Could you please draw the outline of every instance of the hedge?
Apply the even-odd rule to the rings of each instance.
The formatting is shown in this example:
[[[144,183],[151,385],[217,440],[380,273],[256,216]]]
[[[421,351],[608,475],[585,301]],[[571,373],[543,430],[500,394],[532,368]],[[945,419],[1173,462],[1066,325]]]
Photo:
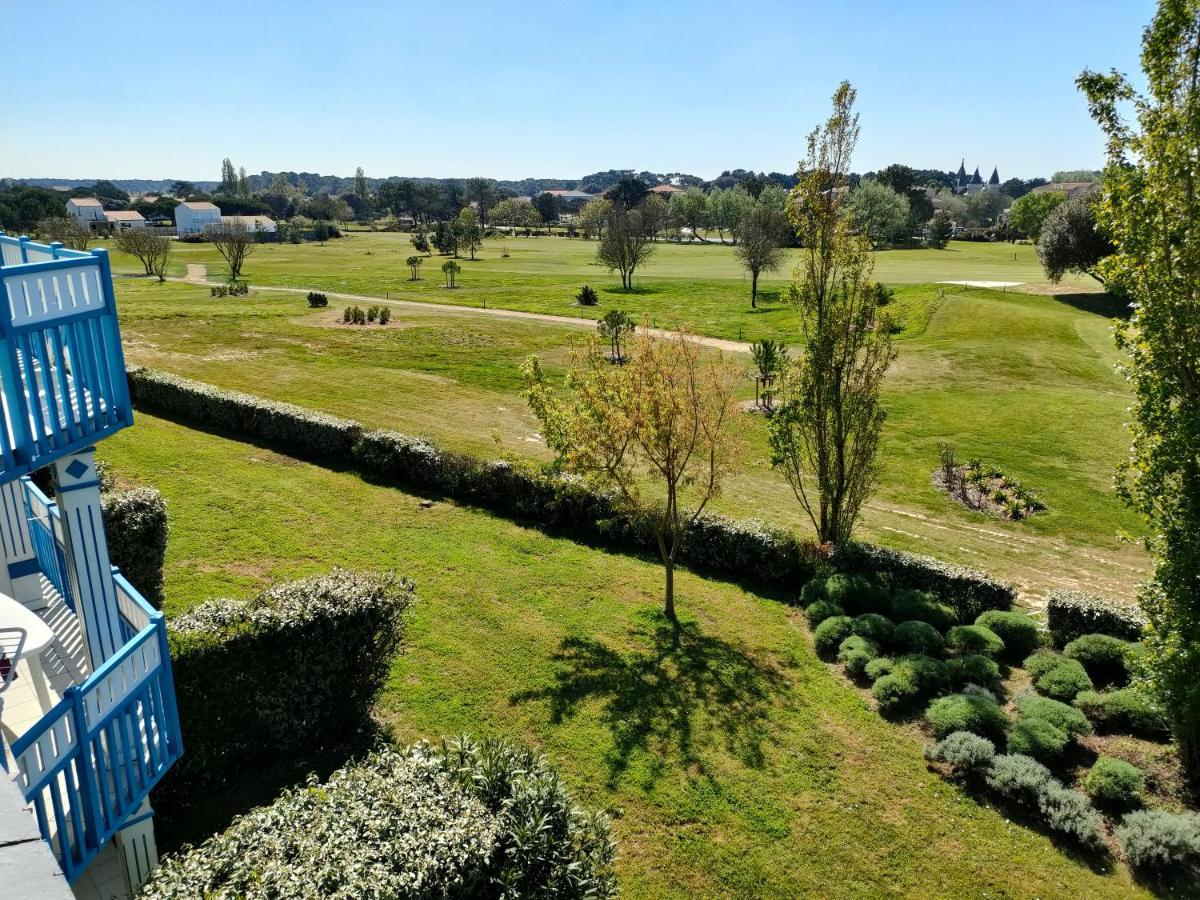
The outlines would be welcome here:
[[[389,574],[369,574],[335,570],[329,574],[276,585],[248,601],[211,600],[167,622],[176,694],[186,752],[157,790],[187,806],[189,799],[243,778],[260,761],[273,764],[287,759],[307,759],[349,741],[368,724],[370,706],[386,679],[403,634],[405,611],[413,601],[412,584]]]
[[[413,898],[452,897],[609,898],[617,895],[612,863],[615,851],[606,818],[576,808],[559,777],[538,754],[497,741],[480,744],[462,739],[436,749],[424,743],[404,750],[384,749],[333,773],[323,785],[311,778],[307,786],[289,790],[268,806],[254,810],[200,846],[168,859],[153,874],[139,896],[147,898],[209,897],[279,898],[368,897]]]
[[[1048,627],[1056,645],[1061,648],[1074,639],[1089,634],[1104,634],[1130,641],[1140,641],[1142,631],[1148,623],[1140,608],[1135,603],[1124,603],[1085,593],[1073,591],[1054,591],[1048,598]]]
[[[389,431],[368,431],[358,423],[143,368],[128,370],[131,395],[137,407],[194,426],[271,444],[298,458],[353,467],[370,480],[440,494],[503,514],[531,519],[544,526],[566,528],[585,537],[646,553],[656,550],[650,510],[625,510],[613,495],[590,490],[576,478],[550,475],[503,461],[487,461],[444,450],[424,440]],[[680,561],[690,567],[795,589],[812,578],[826,561],[816,547],[786,531],[755,521],[736,521],[720,515],[701,515],[684,537]],[[965,623],[987,609],[1007,609],[1016,597],[1013,588],[980,573],[927,558],[864,544],[849,544],[828,554],[835,569],[885,576],[891,587],[930,590],[951,604]]]
[[[119,568],[128,581],[156,608],[161,609],[163,602],[163,568],[169,529],[166,505],[160,493],[151,487],[136,487],[128,490],[104,491],[101,495],[102,516],[111,563]]]

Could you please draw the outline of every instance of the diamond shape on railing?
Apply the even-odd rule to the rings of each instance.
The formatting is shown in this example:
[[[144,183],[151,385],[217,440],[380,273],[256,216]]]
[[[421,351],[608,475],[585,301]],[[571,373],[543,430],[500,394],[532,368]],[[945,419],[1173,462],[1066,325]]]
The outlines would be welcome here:
[[[74,459],[66,468],[66,473],[75,479],[79,479],[83,474],[87,472],[88,467],[84,462],[79,459]]]

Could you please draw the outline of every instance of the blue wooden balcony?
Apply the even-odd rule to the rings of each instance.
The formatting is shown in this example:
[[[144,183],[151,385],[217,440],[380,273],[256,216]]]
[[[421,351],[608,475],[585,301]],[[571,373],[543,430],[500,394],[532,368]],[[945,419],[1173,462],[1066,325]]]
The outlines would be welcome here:
[[[44,466],[62,456],[96,443],[105,437],[133,423],[107,250],[99,249],[88,252],[69,250],[58,244],[46,245],[0,233],[0,413],[0,481],[8,481]]]

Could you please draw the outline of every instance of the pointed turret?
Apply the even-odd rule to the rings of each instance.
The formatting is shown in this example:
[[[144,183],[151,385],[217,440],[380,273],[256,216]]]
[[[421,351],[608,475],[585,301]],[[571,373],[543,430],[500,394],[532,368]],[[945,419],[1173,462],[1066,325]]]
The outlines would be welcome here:
[[[989,185],[998,187],[1001,183],[1000,178],[998,174],[998,167],[994,167],[993,171],[988,181]]]
[[[972,176],[970,180],[970,184],[974,185],[978,185],[983,184],[983,181],[979,171],[978,167],[976,167]]]
[[[958,171],[956,174],[956,185],[960,187],[965,185],[968,180],[965,168],[965,157],[960,162],[960,166]]]

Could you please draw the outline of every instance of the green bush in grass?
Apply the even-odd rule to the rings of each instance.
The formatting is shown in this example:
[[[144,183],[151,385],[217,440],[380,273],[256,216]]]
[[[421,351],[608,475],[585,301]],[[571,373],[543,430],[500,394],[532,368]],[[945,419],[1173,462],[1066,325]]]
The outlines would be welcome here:
[[[852,635],[841,642],[838,651],[837,660],[845,667],[848,674],[855,678],[863,677],[867,664],[879,657],[880,651],[879,645],[868,638],[858,635]]]
[[[947,763],[959,772],[978,773],[986,770],[995,756],[995,747],[992,741],[972,733],[964,731],[955,731],[944,738],[927,753],[927,757],[933,760]]]
[[[1134,868],[1164,875],[1184,876],[1187,869],[1193,872],[1200,863],[1200,815],[1193,812],[1175,814],[1160,810],[1139,810],[1127,814],[1114,832],[1126,857]]]
[[[1061,655],[1050,650],[1039,650],[1024,659],[1022,665],[1029,673],[1032,679],[1036,679],[1047,673],[1058,665],[1064,659]]]
[[[1141,690],[1133,688],[1124,688],[1106,692],[1082,691],[1075,696],[1074,705],[1087,716],[1098,731],[1109,733],[1125,733],[1157,741],[1168,741],[1171,736],[1170,722],[1163,710]]]
[[[1097,804],[1116,810],[1127,810],[1140,805],[1141,795],[1145,788],[1145,778],[1142,770],[1126,761],[1110,757],[1100,756],[1089,771],[1084,781],[1084,788]]]
[[[1004,643],[1006,657],[1015,660],[1022,659],[1037,648],[1039,640],[1039,630],[1036,622],[1024,613],[1013,611],[990,610],[983,613],[975,619],[975,624],[987,628],[1001,638]]]
[[[1008,749],[1010,753],[1022,754],[1033,758],[1047,765],[1055,764],[1062,756],[1070,741],[1070,736],[1064,731],[1045,719],[1037,718],[1022,718],[1013,726],[1008,735]]]
[[[988,770],[986,780],[989,787],[1008,800],[1027,806],[1036,807],[1038,797],[1054,780],[1048,768],[1030,757],[1020,754],[997,755]]]
[[[1087,718],[1079,709],[1048,697],[1029,694],[1017,700],[1017,708],[1022,718],[1030,719],[1035,718],[1044,720],[1072,736],[1092,734],[1092,727]]]
[[[963,625],[951,628],[947,635],[947,647],[949,651],[959,656],[975,654],[996,658],[1000,657],[1005,652],[1005,643],[999,636],[989,629],[980,625]]]
[[[1046,828],[1061,835],[1082,846],[1093,849],[1099,847],[1099,835],[1103,820],[1082,793],[1064,787],[1041,763],[1023,754],[1012,753],[995,757],[986,772],[985,781],[990,788],[1002,797],[1027,809],[1038,817]]]
[[[827,601],[829,598],[826,590],[827,576],[817,576],[807,581],[801,590],[800,597],[800,605],[806,608],[810,605],[819,601]]]
[[[894,619],[900,621],[912,620],[926,622],[942,633],[951,627],[955,618],[954,610],[949,606],[938,601],[935,595],[927,591],[902,589],[895,592],[891,600],[890,609]]]
[[[999,687],[1001,676],[999,665],[993,660],[985,656],[974,654],[953,658],[947,661],[947,670],[951,685],[957,687],[974,684],[993,691]]]
[[[880,657],[871,661],[865,666],[864,673],[869,680],[874,681],[890,673],[895,669],[896,662],[894,659],[886,657]]]
[[[933,700],[926,711],[925,720],[935,735],[940,739],[956,731],[965,731],[996,741],[1002,740],[1008,726],[1008,720],[1002,708],[995,702],[976,695],[954,694]]]
[[[844,616],[844,612],[840,606],[826,599],[819,599],[807,605],[804,610],[811,627],[815,627],[827,619],[837,616]]]
[[[894,671],[906,673],[923,695],[931,695],[944,689],[949,682],[949,678],[946,665],[943,661],[927,656],[919,654],[911,654],[898,659]]]
[[[880,712],[886,715],[898,713],[912,706],[920,696],[919,689],[907,672],[893,670],[892,672],[881,676],[873,684],[872,693],[879,706]]]
[[[865,575],[840,573],[831,576],[826,580],[825,591],[827,598],[843,607],[848,614],[856,616],[868,613],[886,612],[888,608],[888,597],[886,589],[878,580]]]
[[[814,643],[817,653],[825,657],[830,657],[835,654],[839,645],[853,633],[853,619],[848,616],[834,616],[824,620],[813,631]]]
[[[1086,671],[1078,661],[1073,659],[1062,659],[1054,666],[1034,680],[1035,687],[1042,693],[1053,698],[1066,702],[1072,701],[1079,692],[1093,689],[1093,685]]]
[[[934,626],[924,621],[912,620],[896,624],[892,637],[892,642],[898,651],[933,656],[940,656],[944,651],[945,643],[943,638]]]
[[[895,629],[894,624],[884,616],[876,613],[866,613],[856,617],[854,621],[853,630],[855,634],[867,638],[881,645],[885,645],[891,642]]]
[[[1122,684],[1128,682],[1129,674],[1127,666],[1127,659],[1134,644],[1112,636],[1100,634],[1088,634],[1075,639],[1068,643],[1063,650],[1064,656],[1079,661],[1097,685]]]

